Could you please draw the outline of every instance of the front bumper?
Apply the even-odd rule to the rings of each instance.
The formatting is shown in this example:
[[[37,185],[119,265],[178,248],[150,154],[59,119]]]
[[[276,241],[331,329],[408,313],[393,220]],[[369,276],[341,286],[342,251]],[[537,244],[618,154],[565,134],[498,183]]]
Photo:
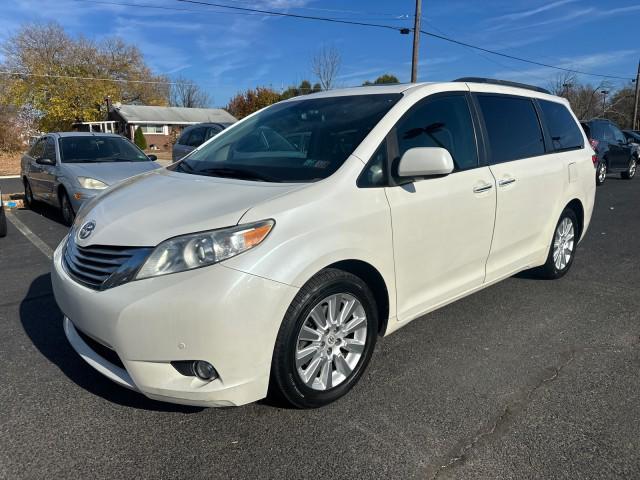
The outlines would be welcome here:
[[[284,314],[297,292],[296,288],[219,265],[129,283],[102,291],[96,291],[82,286],[69,277],[62,264],[62,245],[54,253],[52,281],[56,301],[65,315],[64,328],[71,345],[87,363],[118,384],[136,390],[153,399],[191,405],[208,406],[242,405],[264,398],[267,392],[273,347]],[[209,382],[180,374],[169,362],[182,360],[206,360],[216,368],[219,378]],[[109,361],[83,340],[78,331],[113,350],[122,362],[121,367]]]

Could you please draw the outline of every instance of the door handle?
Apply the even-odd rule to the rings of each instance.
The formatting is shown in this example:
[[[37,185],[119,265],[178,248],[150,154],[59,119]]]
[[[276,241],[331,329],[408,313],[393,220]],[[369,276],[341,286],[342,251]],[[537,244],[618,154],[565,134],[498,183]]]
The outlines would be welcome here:
[[[485,184],[473,188],[473,192],[476,193],[480,193],[485,192],[493,188],[493,185],[491,184]]]
[[[506,178],[508,179],[503,179],[499,181],[499,186],[502,187],[509,185],[515,182],[517,180],[514,178]]]

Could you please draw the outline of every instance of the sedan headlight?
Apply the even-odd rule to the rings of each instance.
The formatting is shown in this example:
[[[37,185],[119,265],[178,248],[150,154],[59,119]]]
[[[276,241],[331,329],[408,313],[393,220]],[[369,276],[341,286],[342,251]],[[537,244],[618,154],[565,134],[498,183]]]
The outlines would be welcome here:
[[[109,186],[102,181],[92,178],[79,176],[77,179],[79,183],[83,188],[88,189],[105,189]]]
[[[275,223],[272,219],[249,224],[241,225],[234,227],[180,236],[164,241],[155,248],[138,273],[136,278],[141,279],[189,270],[214,264],[235,256],[260,244],[268,236]]]

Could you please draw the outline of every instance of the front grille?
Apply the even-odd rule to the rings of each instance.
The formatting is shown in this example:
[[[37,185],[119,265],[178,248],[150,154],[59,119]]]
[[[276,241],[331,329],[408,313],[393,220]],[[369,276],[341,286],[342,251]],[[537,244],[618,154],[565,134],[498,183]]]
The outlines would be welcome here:
[[[95,246],[82,247],[76,244],[73,231],[70,235],[64,250],[63,261],[67,272],[78,282],[92,289],[101,290],[113,287],[132,280],[152,249],[145,247]]]
[[[110,363],[122,369],[126,370],[120,358],[115,351],[109,348],[98,342],[80,330],[76,328],[76,330],[84,342],[96,353],[101,357]]]

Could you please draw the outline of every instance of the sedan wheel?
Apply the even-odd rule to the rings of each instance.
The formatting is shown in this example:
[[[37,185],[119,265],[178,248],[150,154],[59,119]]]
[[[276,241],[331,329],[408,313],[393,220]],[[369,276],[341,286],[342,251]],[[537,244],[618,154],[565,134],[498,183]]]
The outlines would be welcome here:
[[[61,211],[63,219],[64,224],[68,226],[72,225],[75,219],[75,213],[68,197],[67,193],[63,191],[60,196]]]
[[[606,180],[607,168],[606,164],[602,161],[598,166],[598,167],[596,175],[596,181],[597,185],[602,185],[605,181]]]
[[[627,179],[632,179],[635,175],[637,168],[637,160],[635,156],[634,156],[632,157],[631,157],[627,171],[621,174],[622,178]]]
[[[33,193],[30,184],[29,180],[25,180],[24,183],[25,197],[25,201],[26,205],[30,208],[33,206],[34,200]]]

